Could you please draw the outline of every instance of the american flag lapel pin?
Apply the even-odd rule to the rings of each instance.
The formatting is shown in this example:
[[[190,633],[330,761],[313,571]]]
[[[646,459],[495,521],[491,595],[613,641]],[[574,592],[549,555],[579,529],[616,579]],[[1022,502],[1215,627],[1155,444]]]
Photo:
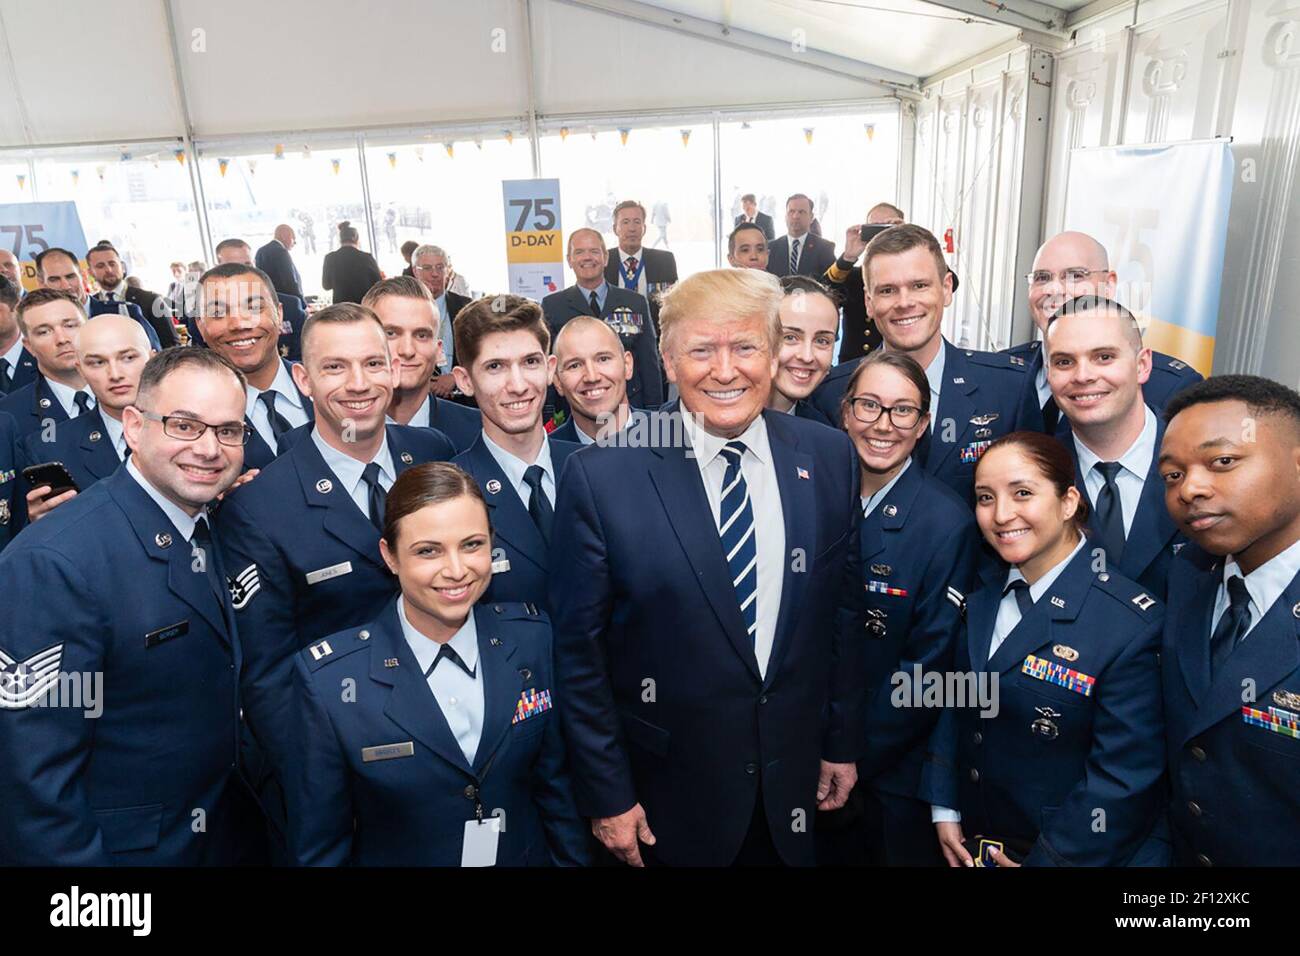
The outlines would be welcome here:
[[[806,480],[810,480],[810,474],[808,470],[802,467],[797,467],[797,474],[798,478]]]

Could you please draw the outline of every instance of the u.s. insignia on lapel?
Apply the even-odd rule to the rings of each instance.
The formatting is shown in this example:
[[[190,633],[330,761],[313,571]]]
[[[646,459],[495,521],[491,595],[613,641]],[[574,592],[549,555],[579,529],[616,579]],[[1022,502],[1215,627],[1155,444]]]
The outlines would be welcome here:
[[[385,658],[383,664],[385,668],[395,668],[399,666],[399,660],[396,658]]]
[[[1050,599],[1050,603],[1055,607],[1060,609],[1064,609],[1066,605],[1064,600],[1057,596],[1053,595]]]

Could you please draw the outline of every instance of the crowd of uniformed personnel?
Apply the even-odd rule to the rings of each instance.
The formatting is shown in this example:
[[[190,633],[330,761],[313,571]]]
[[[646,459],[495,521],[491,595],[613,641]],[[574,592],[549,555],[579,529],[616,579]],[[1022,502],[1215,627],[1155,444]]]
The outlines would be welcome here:
[[[1144,347],[1138,318],[1115,299],[1116,275],[1095,238],[1064,232],[1042,245],[1024,282],[1040,340],[993,353],[954,346],[940,329],[956,281],[934,236],[885,203],[848,232],[842,255],[806,240],[805,196],[792,196],[775,264],[761,224],[742,218],[728,241],[729,268],[678,278],[675,264],[641,247],[646,211],[633,201],[615,209],[616,250],[587,228],[568,237],[576,284],[537,303],[515,295],[455,296],[442,249],[416,249],[410,274],[375,282],[359,301],[307,309],[283,242],[271,277],[242,240],[227,240],[197,284],[193,314],[126,300],[117,250],[92,248],[98,292],[87,293],[74,252],[47,250],[33,291],[0,281],[0,734],[0,862],[11,865],[790,865],[1021,866],[1295,865],[1300,862],[1300,393],[1259,377],[1198,375],[1187,363]]]

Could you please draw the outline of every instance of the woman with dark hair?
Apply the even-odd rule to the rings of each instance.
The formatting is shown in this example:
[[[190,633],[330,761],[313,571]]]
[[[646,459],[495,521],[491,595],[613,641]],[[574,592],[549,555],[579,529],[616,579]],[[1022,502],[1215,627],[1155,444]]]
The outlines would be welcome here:
[[[359,231],[346,220],[338,224],[339,248],[327,254],[323,262],[322,284],[325,289],[333,291],[333,303],[360,303],[366,292],[384,277],[372,255],[359,249]]]
[[[861,527],[861,586],[866,607],[867,751],[858,763],[858,783],[846,808],[819,816],[816,831],[822,864],[943,865],[928,806],[917,797],[926,745],[939,714],[938,708],[899,706],[895,696],[899,674],[909,684],[922,682],[924,673],[941,674],[951,669],[963,599],[974,579],[979,537],[975,522],[966,503],[910,459],[917,441],[929,425],[930,388],[924,371],[912,358],[896,351],[867,354],[854,372],[841,405],[840,426],[850,435],[858,455],[863,519]]]
[[[475,604],[489,585],[493,569],[492,536],[485,502],[476,482],[453,464],[438,462],[411,467],[400,475],[387,495],[380,552],[398,582],[401,593],[375,621],[339,632],[311,645],[295,658],[294,756],[286,774],[289,853],[299,865],[531,866],[588,863],[588,835],[574,808],[552,674],[551,628],[546,614],[530,604]]]
[[[1165,608],[1136,584],[1105,566],[1105,552],[1085,538],[1087,502],[1074,485],[1074,466],[1063,444],[1041,433],[1015,432],[994,441],[979,460],[975,474],[976,519],[987,543],[1010,568],[971,596],[965,609],[965,637],[957,643],[956,670],[944,690],[947,707],[932,738],[921,793],[930,803],[942,851],[950,866],[1083,865],[1168,865],[1169,849],[1163,826],[1153,833],[1161,812],[1165,755],[1157,649]]]

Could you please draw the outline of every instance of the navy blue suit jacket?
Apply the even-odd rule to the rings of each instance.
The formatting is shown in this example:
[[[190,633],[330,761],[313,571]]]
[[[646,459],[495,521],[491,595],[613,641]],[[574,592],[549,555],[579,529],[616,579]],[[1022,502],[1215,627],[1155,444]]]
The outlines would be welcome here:
[[[939,715],[935,707],[898,707],[893,699],[897,673],[914,681],[917,667],[925,674],[951,671],[965,597],[975,585],[980,536],[971,510],[949,489],[913,462],[886,495],[861,522],[861,572],[867,610],[866,632],[867,749],[859,764],[859,782],[898,796],[915,798],[920,784],[924,751]]]
[[[303,647],[339,629],[375,619],[398,587],[379,553],[379,532],[340,485],[303,425],[302,436],[288,451],[265,468],[254,480],[229,494],[220,506],[217,522],[246,660],[246,714],[257,740],[277,764],[287,733],[293,656]],[[386,435],[397,475],[414,464],[450,460],[455,453],[449,440],[436,430],[389,425]]]
[[[1152,350],[1152,370],[1148,381],[1142,385],[1144,401],[1157,412],[1161,412],[1173,395],[1203,380],[1203,376],[1187,363],[1172,356]],[[1030,394],[1025,401],[1031,401],[1042,412],[1042,406],[1037,393],[1037,375],[1043,364],[1042,344],[1040,339],[1003,349],[1003,354],[1019,357],[1024,361],[1027,374],[1026,387]]]
[[[68,420],[68,415],[43,376],[38,375],[34,381],[0,399],[0,409],[13,417],[20,440],[25,440],[28,436],[40,431],[48,423],[55,426]]]
[[[648,302],[640,294],[609,284],[601,317],[606,323],[614,326],[624,347],[634,358],[634,374],[627,387],[628,402],[631,406],[642,408],[658,408],[664,401],[658,351],[658,333]],[[587,294],[576,285],[546,296],[541,303],[553,342],[567,320],[580,315],[592,315]],[[627,315],[627,319],[620,321],[619,315]]]
[[[29,688],[44,664],[69,675],[102,675],[101,716],[88,720],[85,707],[18,706],[0,709],[0,855],[6,865],[192,865],[233,863],[238,836],[231,813],[237,774],[240,654],[228,594],[216,595],[206,574],[194,571],[195,552],[131,474],[123,468],[32,526],[0,556],[0,577],[13,597],[0,603],[0,645],[7,671],[25,661]],[[203,829],[196,828],[196,808],[203,811]],[[219,553],[206,556],[222,571]]]
[[[255,251],[255,265],[270,277],[276,292],[303,298],[303,292],[299,273],[288,250],[277,240],[273,239]]]
[[[1239,644],[1212,679],[1209,658],[1212,613],[1223,578],[1223,561],[1189,544],[1174,562],[1169,575],[1169,610],[1165,624],[1161,660],[1173,799],[1170,812],[1176,860],[1180,865],[1253,866],[1300,866],[1300,740],[1294,736],[1300,709],[1300,577],[1296,577]]]
[[[0,412],[0,551],[22,530],[27,521],[25,494],[25,484],[21,475],[22,469],[29,464],[21,448],[17,427],[12,417],[6,413]]]
[[[1167,425],[1158,414],[1155,450],[1142,491],[1135,516],[1118,563],[1108,556],[1112,565],[1125,576],[1136,582],[1162,601],[1166,598],[1168,572],[1175,556],[1188,540],[1176,527],[1165,504],[1164,483],[1158,468],[1159,451]],[[1083,474],[1079,471],[1077,454],[1071,428],[1064,418],[1057,436],[1065,445],[1075,462],[1075,485],[1084,496],[1088,496]],[[1089,549],[1100,548],[1100,529],[1095,503],[1089,498],[1088,526],[1091,539]]]
[[[84,491],[96,482],[113,474],[122,463],[115,449],[104,424],[101,411],[97,408],[92,411],[56,425],[52,442],[41,441],[41,432],[30,434],[24,441],[23,451],[28,465],[60,461],[72,476],[80,491]]]
[[[551,601],[557,671],[579,812],[596,818],[621,814],[640,801],[656,838],[653,857],[671,865],[727,865],[735,860],[755,810],[761,773],[762,806],[776,850],[788,864],[812,865],[815,859],[812,834],[820,760],[851,762],[863,756],[865,721],[863,605],[860,596],[858,463],[846,435],[792,416],[764,413],[781,501],[788,554],[774,643],[765,677],[760,675],[697,464],[682,442],[659,442],[660,447],[592,447],[570,457],[560,486],[550,561],[566,573],[551,576]],[[807,819],[807,828],[791,827],[794,819]]]
[[[478,604],[474,609],[484,693],[484,725],[472,766],[467,762],[403,634],[394,599],[371,623],[341,631],[295,656],[293,764],[286,778],[290,857],[301,865],[420,866],[460,866],[465,823],[475,818],[476,800],[466,800],[466,787],[474,787],[484,815],[504,817],[495,863],[503,867],[589,863],[588,830],[577,815],[566,765],[564,741],[557,711],[566,705],[553,680],[550,625],[543,612],[516,604]],[[523,694],[549,692],[551,708],[515,719]],[[356,682],[357,695],[347,703],[338,689],[346,679]],[[374,760],[375,750],[385,747],[393,756]]]
[[[494,533],[492,555],[494,566],[503,569],[494,571],[489,589],[485,593],[483,601],[530,602],[544,608],[548,607],[548,562],[547,545],[531,516],[484,442],[481,434],[471,446],[452,461],[472,476],[480,486],[488,506],[490,523]],[[553,436],[547,436],[557,487],[569,454],[579,450],[579,445],[555,440]]]
[[[24,347],[20,353],[16,367],[9,371],[12,377],[8,387],[8,392],[13,392],[35,381],[39,374],[34,356]],[[5,392],[0,392],[0,398],[4,397]]]
[[[1113,571],[1094,575],[1087,546],[1073,557],[1053,584],[989,659],[988,652],[1006,575],[997,575],[968,599],[964,633],[958,644],[954,671],[997,682],[995,713],[982,717],[980,703],[946,709],[935,730],[923,775],[921,797],[929,802],[961,811],[963,833],[1032,843],[1027,865],[1167,865],[1168,845],[1153,836],[1166,789],[1157,651],[1165,607],[1132,582]],[[1068,669],[1092,679],[1091,686],[1071,689],[1030,672],[1033,668]]]

